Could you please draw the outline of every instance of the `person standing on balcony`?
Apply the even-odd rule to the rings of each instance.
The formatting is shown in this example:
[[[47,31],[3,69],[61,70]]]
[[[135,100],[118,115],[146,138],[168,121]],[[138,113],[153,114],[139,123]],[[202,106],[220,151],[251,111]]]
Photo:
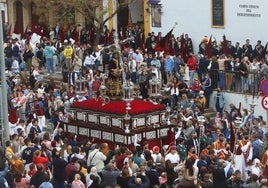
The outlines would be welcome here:
[[[233,78],[232,87],[231,87],[233,91],[237,92],[241,90],[241,82],[240,69],[239,67],[240,63],[241,63],[239,58],[235,58],[233,65],[233,74],[234,72]]]
[[[249,84],[248,82],[249,78],[248,79],[249,73],[249,66],[250,62],[248,57],[244,57],[242,61],[239,66],[239,70],[241,75],[242,88],[241,88],[243,93],[244,91],[245,93],[249,91]]]
[[[209,72],[210,70],[211,83],[212,89],[216,89],[218,86],[218,75],[219,65],[218,60],[216,56],[213,56],[211,59],[211,61],[208,67]]]
[[[233,71],[232,73],[233,69],[233,60],[232,56],[228,55],[226,60],[224,62],[225,72],[225,76],[226,88],[227,90],[231,90],[232,81],[233,77]]]
[[[243,45],[242,50],[243,48],[242,57],[245,57],[252,58],[252,53],[253,51],[251,43],[250,45],[250,41],[251,40],[247,39],[245,44]]]
[[[264,59],[261,59],[260,62],[260,80],[265,79],[267,79],[268,77],[268,68],[267,64],[266,64]]]
[[[249,78],[249,85],[252,93],[254,93],[254,94],[258,92],[259,84],[258,85],[259,81],[259,77],[258,73],[260,68],[259,63],[257,59],[258,58],[253,58],[253,62],[251,64],[250,62],[249,69],[249,73],[250,71]]]
[[[218,77],[219,75],[219,87],[223,89],[224,90],[226,89],[225,76],[225,68],[224,64],[225,65],[224,63],[227,59],[225,55],[226,54],[222,54],[222,56],[221,54],[218,60],[219,68]]]

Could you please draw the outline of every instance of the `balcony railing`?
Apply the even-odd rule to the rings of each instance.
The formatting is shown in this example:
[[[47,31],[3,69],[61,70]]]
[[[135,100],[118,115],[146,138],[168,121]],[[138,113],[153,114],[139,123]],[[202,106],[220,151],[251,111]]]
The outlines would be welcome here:
[[[268,75],[262,75],[258,72],[250,72],[244,75],[240,72],[238,71],[234,71],[214,70],[210,70],[210,75],[212,82],[212,88],[215,89],[219,87],[224,91],[234,92],[239,93],[257,95],[261,95],[263,94],[261,90],[260,89],[260,84],[262,80],[268,78]]]

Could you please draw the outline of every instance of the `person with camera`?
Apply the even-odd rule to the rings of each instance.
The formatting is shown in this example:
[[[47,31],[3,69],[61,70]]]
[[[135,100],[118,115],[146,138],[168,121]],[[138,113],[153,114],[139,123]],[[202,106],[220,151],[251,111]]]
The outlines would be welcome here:
[[[146,172],[138,172],[132,177],[131,177],[128,183],[128,188],[149,188],[150,184],[150,180],[149,179],[145,173]]]
[[[103,180],[101,184],[101,187],[109,186],[114,187],[117,185],[117,181],[118,175],[119,177],[121,173],[120,170],[116,167],[116,163],[112,160],[111,159],[110,163],[107,164],[102,171],[102,180]]]

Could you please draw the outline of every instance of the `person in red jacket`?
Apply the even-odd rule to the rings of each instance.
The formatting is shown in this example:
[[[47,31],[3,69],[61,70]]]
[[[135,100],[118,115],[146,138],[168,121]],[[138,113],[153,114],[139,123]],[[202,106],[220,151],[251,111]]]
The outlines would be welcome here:
[[[190,80],[189,81],[189,85],[192,85],[193,83],[194,77],[197,67],[197,60],[195,56],[194,57],[193,52],[190,52],[189,57],[187,61],[187,65],[189,68],[189,76]]]
[[[194,97],[198,96],[200,91],[201,91],[201,84],[198,78],[195,78],[194,81],[194,83],[189,87],[191,96]]]
[[[33,161],[33,163],[37,166],[39,164],[41,164],[43,167],[44,172],[47,168],[47,163],[49,162],[49,158],[47,157],[46,153],[39,150],[38,150],[34,152]]]

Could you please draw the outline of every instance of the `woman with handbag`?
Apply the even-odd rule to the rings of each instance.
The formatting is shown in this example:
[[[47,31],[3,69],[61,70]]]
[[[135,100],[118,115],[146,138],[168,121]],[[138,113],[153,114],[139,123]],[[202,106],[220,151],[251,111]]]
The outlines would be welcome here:
[[[184,171],[183,175],[184,174],[182,179],[176,187],[177,188],[194,188],[196,187],[195,182],[195,180],[198,178],[194,175],[196,174],[195,172],[195,168],[193,166],[193,160],[191,158],[187,158],[189,159],[186,159],[185,164]]]

